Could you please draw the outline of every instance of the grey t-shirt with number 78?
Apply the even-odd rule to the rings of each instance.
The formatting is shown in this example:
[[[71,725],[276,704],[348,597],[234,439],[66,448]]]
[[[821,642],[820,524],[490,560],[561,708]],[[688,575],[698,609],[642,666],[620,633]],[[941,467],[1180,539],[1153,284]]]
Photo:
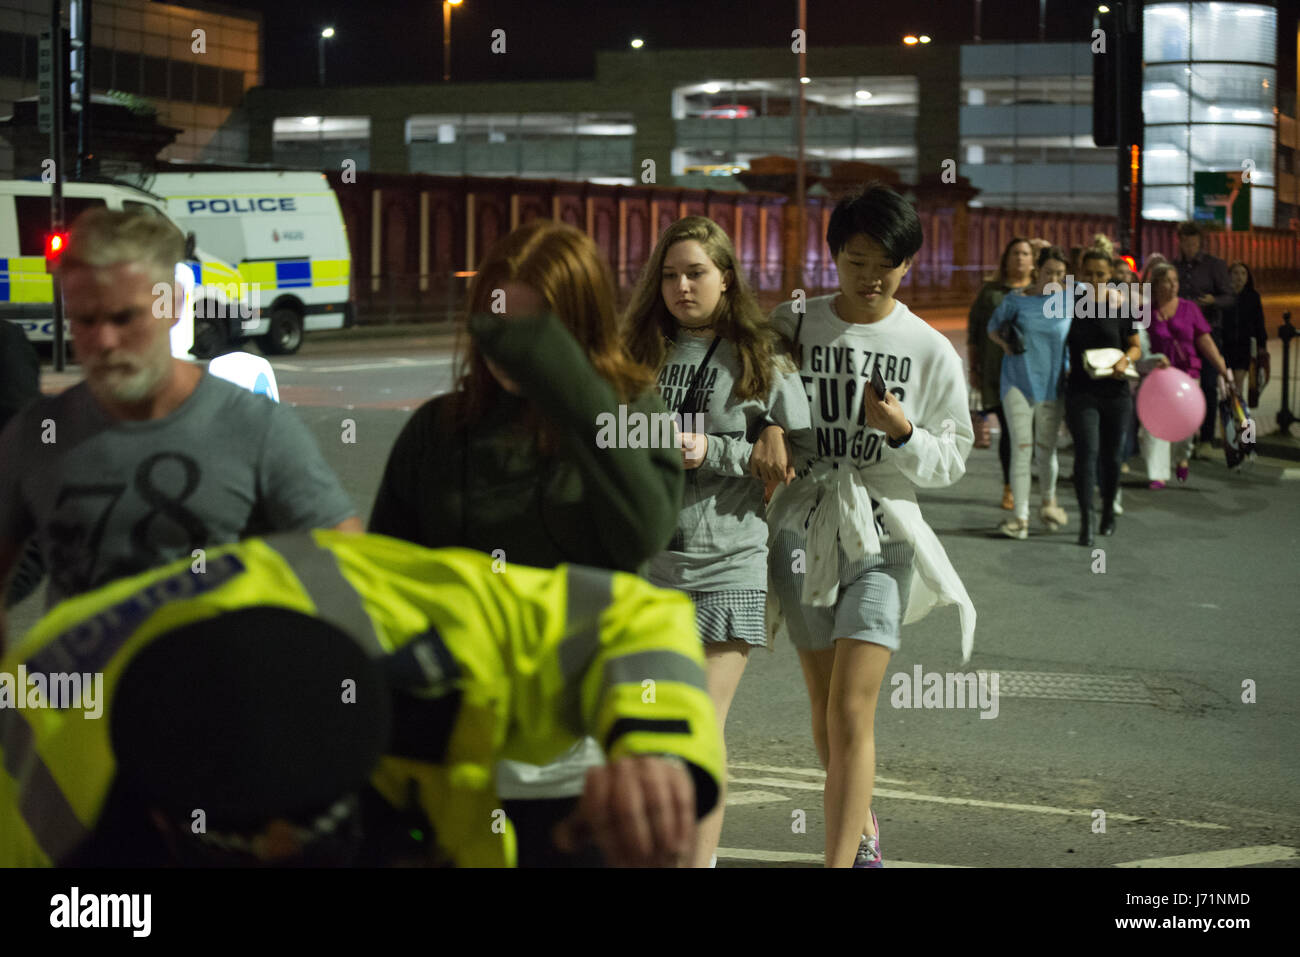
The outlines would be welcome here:
[[[16,544],[34,534],[50,579],[46,606],[193,553],[193,549],[232,543],[251,535],[334,526],[355,514],[355,508],[304,425],[290,409],[206,373],[187,400],[163,420],[115,421],[106,415],[83,382],[57,396],[40,399],[13,418],[0,436],[0,541]]]

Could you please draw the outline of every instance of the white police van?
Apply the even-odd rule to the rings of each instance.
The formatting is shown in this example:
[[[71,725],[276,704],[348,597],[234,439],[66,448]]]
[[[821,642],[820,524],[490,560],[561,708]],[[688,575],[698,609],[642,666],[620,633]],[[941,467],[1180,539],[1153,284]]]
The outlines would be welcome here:
[[[0,181],[0,318],[21,325],[29,341],[40,343],[53,341],[53,282],[47,267],[47,245],[51,240],[50,197],[53,185],[36,180]],[[182,320],[171,331],[173,354],[182,358],[213,355],[206,336],[196,334],[194,316],[196,309],[201,313],[230,313],[240,323],[240,316],[252,316],[251,301],[235,299],[244,280],[232,265],[197,247],[193,236],[187,236],[186,258],[177,268],[177,277],[188,290]],[[127,185],[104,182],[64,183],[64,222],[68,225],[87,208],[104,207],[116,210],[146,210],[168,219],[165,202],[159,197]]]
[[[351,324],[350,277],[351,263],[349,242],[337,198],[323,173],[258,170],[227,172],[158,172],[146,180],[147,189],[165,198],[169,215],[185,229],[194,232],[200,245],[235,265],[253,301],[258,304],[256,321],[218,330],[228,341],[255,335],[264,353],[291,354],[301,346],[304,332],[340,328]]]

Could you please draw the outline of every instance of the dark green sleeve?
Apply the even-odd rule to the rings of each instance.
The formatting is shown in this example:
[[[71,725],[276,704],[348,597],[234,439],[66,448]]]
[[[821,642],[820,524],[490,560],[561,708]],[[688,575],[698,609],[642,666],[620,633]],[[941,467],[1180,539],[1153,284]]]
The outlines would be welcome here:
[[[469,328],[483,354],[500,365],[555,426],[566,451],[583,476],[593,533],[600,537],[607,553],[640,563],[665,548],[676,526],[684,483],[680,452],[674,448],[598,448],[598,416],[608,413],[618,418],[620,402],[611,385],[595,370],[577,342],[556,316],[508,318],[482,313],[470,318]],[[654,388],[627,403],[629,412],[664,413],[668,412]]]
[[[407,421],[391,450],[369,519],[368,532],[414,541],[413,534],[418,523],[414,521],[415,504],[411,486],[417,484],[420,461],[421,430],[417,414]]]

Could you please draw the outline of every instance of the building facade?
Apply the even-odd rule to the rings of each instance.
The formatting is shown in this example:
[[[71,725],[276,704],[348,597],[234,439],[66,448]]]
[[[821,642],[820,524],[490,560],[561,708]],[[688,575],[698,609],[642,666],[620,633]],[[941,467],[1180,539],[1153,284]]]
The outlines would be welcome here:
[[[120,93],[145,100],[158,109],[157,122],[182,130],[174,142],[158,155],[163,160],[242,162],[248,157],[248,127],[240,108],[246,91],[261,83],[262,23],[259,15],[207,3],[189,3],[183,6],[132,0],[93,0],[90,42],[91,89],[94,94]],[[14,102],[38,95],[38,35],[48,27],[50,6],[47,0],[0,0],[0,117],[12,113]],[[34,170],[15,170],[14,150],[0,138],[0,178],[30,175]],[[66,29],[69,3],[63,3]]]

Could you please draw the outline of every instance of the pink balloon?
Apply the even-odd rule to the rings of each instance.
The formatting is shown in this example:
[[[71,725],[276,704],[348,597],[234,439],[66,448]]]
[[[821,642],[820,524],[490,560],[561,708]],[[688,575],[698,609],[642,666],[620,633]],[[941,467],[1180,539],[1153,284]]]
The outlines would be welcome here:
[[[1171,367],[1153,370],[1142,382],[1137,398],[1137,412],[1139,420],[1149,433],[1157,439],[1173,442],[1185,440],[1202,425],[1206,409],[1205,399],[1198,382],[1185,372]]]

